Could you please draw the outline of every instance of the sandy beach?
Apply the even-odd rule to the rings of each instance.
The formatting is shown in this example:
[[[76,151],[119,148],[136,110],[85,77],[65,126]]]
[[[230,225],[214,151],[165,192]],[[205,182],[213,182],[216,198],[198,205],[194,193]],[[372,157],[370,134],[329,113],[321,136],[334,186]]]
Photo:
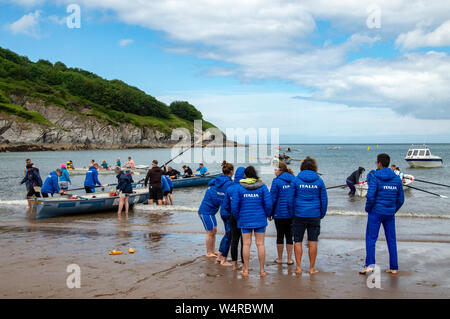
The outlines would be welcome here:
[[[321,272],[314,275],[304,273],[300,276],[293,273],[294,266],[278,265],[272,262],[276,257],[274,236],[267,236],[266,241],[267,256],[266,261],[268,276],[262,279],[259,275],[254,243],[251,254],[251,265],[254,269],[246,280],[230,268],[221,266],[204,256],[204,235],[195,227],[191,230],[177,231],[175,227],[168,226],[163,232],[158,225],[169,217],[163,212],[153,212],[147,217],[154,222],[153,228],[121,220],[115,225],[99,227],[97,223],[86,221],[75,221],[69,225],[53,221],[44,223],[25,221],[4,221],[0,222],[1,253],[0,270],[0,298],[7,298],[450,298],[449,243],[398,241],[400,272],[397,276],[384,274],[387,264],[387,249],[381,233],[377,249],[377,262],[381,267],[381,289],[366,287],[366,277],[358,274],[365,255],[364,241],[360,239],[335,239],[331,238],[320,240],[317,267]],[[69,289],[66,284],[67,277],[66,266],[75,263],[81,267],[81,288]],[[113,249],[121,249],[125,254],[111,257],[108,252]],[[133,254],[127,254],[129,246],[137,251]],[[307,269],[309,260],[303,259],[303,268]]]

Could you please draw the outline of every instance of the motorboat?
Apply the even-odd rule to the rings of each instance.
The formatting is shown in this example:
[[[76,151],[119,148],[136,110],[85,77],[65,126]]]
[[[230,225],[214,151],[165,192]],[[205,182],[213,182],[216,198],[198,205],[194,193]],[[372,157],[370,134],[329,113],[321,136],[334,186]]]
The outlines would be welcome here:
[[[412,145],[409,149],[405,158],[405,159],[412,168],[428,168],[443,167],[443,161],[441,157],[434,155],[432,155],[430,150],[427,145],[417,146]]]

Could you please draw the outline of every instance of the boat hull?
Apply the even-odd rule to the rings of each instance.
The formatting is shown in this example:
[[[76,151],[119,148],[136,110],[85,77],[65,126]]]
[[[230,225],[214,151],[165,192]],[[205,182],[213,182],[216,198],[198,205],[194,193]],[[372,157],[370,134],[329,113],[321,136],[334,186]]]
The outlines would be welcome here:
[[[190,187],[206,185],[213,179],[220,175],[221,174],[211,174],[213,175],[209,175],[202,177],[199,176],[187,178],[180,178],[172,180],[173,185],[174,183],[174,188]]]
[[[50,198],[42,199],[36,199],[33,203],[32,209],[38,219],[64,216],[99,212],[115,210],[118,208],[119,200],[119,196],[111,196],[107,193],[96,194],[94,193],[81,198],[73,199]],[[149,199],[149,193],[147,189],[137,189],[134,193],[130,195],[128,199],[131,207],[135,204],[142,203]]]
[[[85,175],[88,170],[89,169],[79,168],[75,168],[77,169],[68,170],[70,176],[74,176]],[[145,174],[148,170],[148,168],[136,168],[134,169],[127,169],[130,171],[134,174],[136,175],[141,174]],[[105,169],[99,169],[98,172],[99,175],[111,175],[115,174],[115,173],[114,169],[107,170]]]
[[[405,159],[411,168],[432,168],[441,167],[443,166],[443,162],[442,159]]]

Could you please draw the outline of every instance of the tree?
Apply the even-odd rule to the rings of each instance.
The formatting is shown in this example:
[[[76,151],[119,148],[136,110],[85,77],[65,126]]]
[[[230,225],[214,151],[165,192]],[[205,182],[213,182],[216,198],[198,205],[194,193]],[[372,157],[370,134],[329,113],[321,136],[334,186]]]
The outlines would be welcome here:
[[[186,101],[175,101],[171,103],[169,107],[172,113],[176,115],[181,118],[191,121],[197,120],[201,120],[203,116],[201,112],[196,109],[193,105]]]

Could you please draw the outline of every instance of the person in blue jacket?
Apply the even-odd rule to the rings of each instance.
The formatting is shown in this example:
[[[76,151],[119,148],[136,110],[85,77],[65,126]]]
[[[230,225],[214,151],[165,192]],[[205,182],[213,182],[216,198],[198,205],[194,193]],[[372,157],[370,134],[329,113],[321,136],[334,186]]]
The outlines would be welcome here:
[[[273,179],[270,191],[272,197],[273,207],[270,219],[268,220],[274,219],[277,232],[277,242],[276,240],[278,256],[274,263],[282,264],[282,258],[284,247],[284,239],[286,239],[286,248],[288,260],[286,264],[290,265],[294,264],[292,257],[293,249],[292,224],[293,210],[290,204],[290,198],[293,187],[293,182],[295,178],[292,171],[288,169],[287,165],[284,163],[279,163],[275,170],[276,177]]]
[[[86,193],[94,193],[95,191],[95,186],[104,186],[106,185],[102,185],[98,178],[98,167],[100,166],[95,161],[93,165],[89,167],[88,171],[86,173],[84,184],[85,189]]]
[[[215,183],[216,188],[217,192],[217,196],[220,201],[220,215],[222,220],[224,224],[225,233],[220,243],[219,248],[219,253],[216,260],[223,266],[232,266],[232,264],[227,261],[228,254],[230,249],[232,239],[231,234],[230,215],[227,211],[222,209],[222,204],[225,199],[228,188],[233,185],[232,177],[234,173],[234,166],[230,163],[223,161],[222,166],[222,173],[224,174],[216,178]]]
[[[196,174],[196,175],[204,177],[202,176],[204,176],[209,174],[208,170],[204,165],[203,163],[200,163],[198,169],[197,167],[196,172],[199,172],[197,173]]]
[[[172,181],[168,175],[163,174],[161,177],[161,183],[163,190],[163,201],[164,205],[168,205],[170,200],[170,204],[173,205],[173,200],[172,193],[174,185]],[[162,179],[164,178],[167,183],[167,185],[165,188]]]
[[[59,184],[60,188],[66,191],[69,187],[69,183],[70,185],[72,184],[71,181],[70,176],[65,164],[61,164],[61,169],[62,173],[60,177],[59,175]]]
[[[115,171],[118,182],[116,188],[119,192],[119,197],[118,216],[120,219],[123,206],[125,206],[125,216],[128,217],[129,205],[129,196],[133,193],[133,189],[132,185],[134,182],[131,175],[130,171],[125,171],[127,172],[122,171],[120,167],[115,167]]]
[[[46,199],[50,193],[53,196],[54,193],[59,193],[63,195],[64,191],[60,189],[59,183],[58,179],[62,174],[61,168],[60,170],[59,168],[54,171],[50,172],[46,179],[45,180],[41,189],[42,196]]]
[[[199,208],[198,215],[201,220],[206,231],[206,257],[215,257],[219,256],[219,252],[215,251],[215,242],[217,230],[217,221],[215,215],[219,209],[224,196],[218,190],[217,188],[223,186],[224,183],[231,180],[229,176],[225,176],[221,175],[214,179],[209,182],[208,187],[206,191],[203,199]]]
[[[244,179],[244,175],[245,167],[238,167],[235,172],[233,185],[229,186],[227,190],[220,209],[221,216],[229,217],[231,237],[231,246],[230,244],[231,259],[233,266],[233,270],[237,270],[242,268],[238,266],[238,252],[239,240],[241,243],[241,260],[242,264],[244,263],[242,251],[243,251],[242,235],[241,230],[237,225],[237,221],[231,212],[231,205],[232,195],[235,189],[240,186],[240,180]]]
[[[300,275],[302,271],[301,265],[302,253],[302,242],[306,230],[308,238],[308,245],[310,264],[310,275],[319,272],[315,267],[315,263],[317,255],[317,244],[320,231],[320,222],[325,216],[327,211],[328,201],[326,188],[324,183],[317,173],[318,167],[315,159],[308,157],[302,161],[301,167],[301,171],[293,182],[293,190],[291,194],[291,203],[294,215],[292,225],[292,229],[295,243],[294,246],[295,257],[297,266],[295,272]]]
[[[249,166],[244,170],[245,179],[240,180],[240,186],[235,189],[232,195],[231,206],[231,210],[238,223],[238,227],[241,228],[243,241],[243,252],[244,264],[242,268],[241,273],[244,277],[248,277],[249,267],[250,249],[252,238],[252,234],[254,231],[260,266],[260,272],[261,278],[267,274],[264,269],[265,257],[265,247],[264,242],[267,223],[267,218],[271,216],[272,208],[272,198],[266,185],[262,182],[253,166]]]
[[[374,271],[375,259],[375,248],[381,224],[383,225],[389,253],[389,260],[390,268],[386,271],[396,275],[398,271],[398,262],[396,241],[395,220],[395,214],[400,209],[404,202],[404,193],[401,179],[389,168],[390,159],[389,155],[383,153],[377,156],[377,165],[378,169],[368,181],[368,189],[365,209],[368,214],[368,218],[366,230],[366,255],[365,268],[359,273],[364,274]]]
[[[42,180],[39,171],[39,169],[35,167],[33,163],[29,162],[31,163],[27,163],[26,168],[25,175],[21,182],[19,183],[21,184],[25,183],[27,192],[27,195],[26,195],[28,203],[28,207],[31,208],[31,199],[34,197],[40,197],[40,188],[42,185]]]

